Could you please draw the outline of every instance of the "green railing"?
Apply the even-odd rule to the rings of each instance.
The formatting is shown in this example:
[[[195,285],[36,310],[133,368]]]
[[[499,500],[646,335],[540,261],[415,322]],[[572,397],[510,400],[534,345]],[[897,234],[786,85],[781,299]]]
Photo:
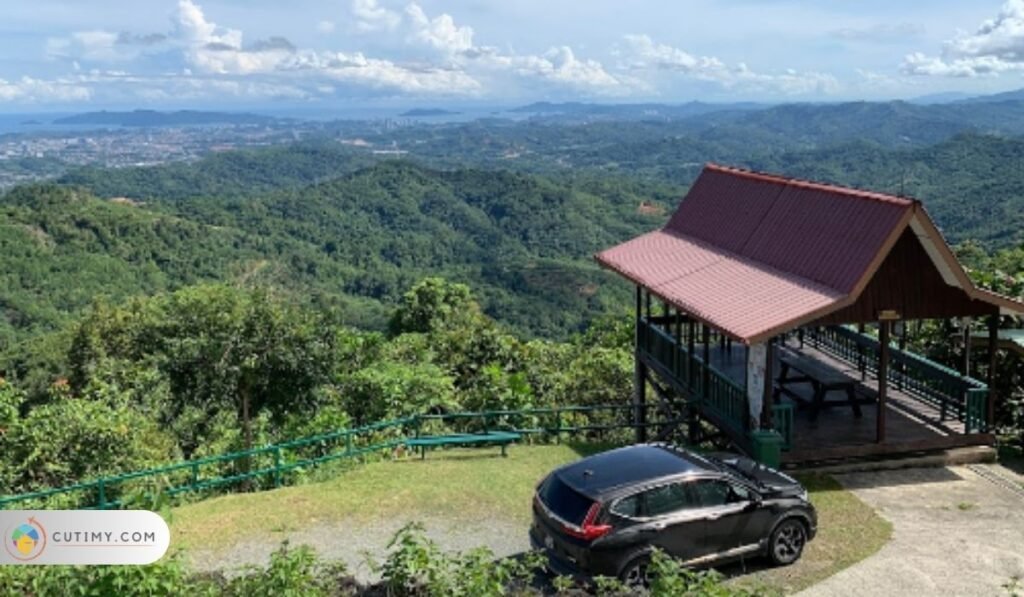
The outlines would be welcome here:
[[[787,451],[792,450],[793,442],[794,404],[790,403],[782,403],[771,406],[773,427],[782,437],[782,450]]]
[[[917,399],[938,408],[940,422],[952,417],[965,423],[967,433],[984,431],[988,390],[987,385],[919,355],[891,347],[888,378],[896,388]],[[812,345],[856,366],[868,373],[877,376],[881,344],[876,339],[844,326],[829,326],[815,330],[810,330],[809,334]],[[973,414],[968,411],[972,408],[976,409]]]
[[[639,350],[667,370],[670,375],[688,391],[687,400],[697,403],[702,410],[709,413],[730,432],[739,437],[743,436],[746,430],[748,406],[745,389],[711,365],[706,365],[699,356],[690,354],[675,338],[651,322],[640,318],[637,323]],[[708,388],[703,386],[706,377]]]
[[[394,455],[408,439],[424,434],[497,430],[515,431],[525,436],[541,436],[557,440],[564,435],[583,436],[587,439],[605,439],[609,431],[635,428],[631,405],[595,405],[417,415],[216,456],[189,460],[164,466],[91,480],[71,485],[15,495],[0,496],[0,510],[15,507],[48,508],[54,506],[93,509],[115,509],[129,505],[137,498],[150,500],[159,495],[176,496],[187,494],[199,495],[274,488],[294,482],[300,472],[334,461],[359,461],[369,455],[382,454]],[[657,427],[676,423],[667,421],[648,421],[644,427]]]

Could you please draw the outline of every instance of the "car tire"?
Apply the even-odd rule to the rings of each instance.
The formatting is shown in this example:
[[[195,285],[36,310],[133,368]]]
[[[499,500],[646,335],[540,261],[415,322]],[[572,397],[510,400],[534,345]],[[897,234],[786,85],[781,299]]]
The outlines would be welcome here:
[[[649,584],[648,572],[651,559],[649,555],[645,554],[631,558],[619,573],[619,580],[629,588],[647,588]]]
[[[788,518],[779,523],[771,534],[768,550],[768,555],[773,564],[777,566],[787,566],[793,564],[801,557],[803,549],[807,541],[807,527],[802,521],[796,518]]]

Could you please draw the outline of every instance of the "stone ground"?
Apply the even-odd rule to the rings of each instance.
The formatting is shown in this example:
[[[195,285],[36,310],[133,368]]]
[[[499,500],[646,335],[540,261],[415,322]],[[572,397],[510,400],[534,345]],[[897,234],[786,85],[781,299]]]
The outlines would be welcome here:
[[[1022,486],[1024,478],[1001,466],[987,465],[977,469],[966,467],[897,470],[836,475],[836,479],[893,524],[893,539],[876,554],[800,593],[801,597],[874,596],[993,596],[1014,594],[1005,586],[1016,577],[1021,579],[1017,592],[1024,595],[1024,492],[1014,492],[983,477],[985,471],[994,472]]]
[[[311,545],[327,561],[343,561],[355,578],[361,582],[375,581],[380,577],[374,574],[367,560],[383,561],[387,551],[387,544],[397,531],[410,521],[402,519],[377,520],[355,520],[327,525],[311,529],[284,530],[269,538],[258,538],[236,544],[224,551],[212,552],[197,551],[190,554],[190,566],[198,571],[237,570],[248,565],[265,565],[271,554],[285,539],[292,545]],[[466,551],[476,547],[489,547],[498,558],[520,554],[530,549],[528,537],[524,525],[503,519],[471,522],[421,517],[416,519],[424,524],[427,536],[435,541],[444,551]]]

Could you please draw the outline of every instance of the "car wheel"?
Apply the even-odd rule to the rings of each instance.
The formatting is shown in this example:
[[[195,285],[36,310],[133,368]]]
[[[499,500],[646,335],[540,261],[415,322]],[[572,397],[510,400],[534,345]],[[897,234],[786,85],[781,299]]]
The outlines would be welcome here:
[[[769,556],[774,564],[782,566],[789,565],[795,562],[800,558],[807,539],[806,526],[799,519],[790,518],[779,524],[772,534],[769,547]]]
[[[650,585],[648,576],[650,560],[649,556],[644,555],[635,558],[629,561],[619,574],[619,580],[628,587],[633,588],[646,588]]]

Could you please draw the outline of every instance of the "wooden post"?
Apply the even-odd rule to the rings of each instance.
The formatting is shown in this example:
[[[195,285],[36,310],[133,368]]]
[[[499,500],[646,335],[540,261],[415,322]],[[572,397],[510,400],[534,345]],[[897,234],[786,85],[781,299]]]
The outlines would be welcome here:
[[[864,350],[862,345],[858,343],[857,348],[857,365],[863,382],[866,378],[866,359],[864,354]],[[859,334],[863,335],[865,332],[865,327],[864,323],[858,323],[857,329]]]
[[[885,439],[885,421],[889,363],[890,351],[890,321],[882,320],[879,323],[879,335],[880,351],[878,369],[878,399],[876,425],[876,443],[883,443]]]
[[[987,379],[988,389],[987,411],[986,416],[987,430],[993,433],[995,422],[995,405],[997,396],[995,391],[996,375],[996,361],[998,346],[999,315],[997,313],[990,316],[988,323],[988,348],[989,356],[988,375]]]
[[[906,349],[906,323],[901,320],[898,324],[899,331],[898,346],[900,353],[904,353]],[[901,392],[904,388],[904,382],[906,375],[906,360],[901,357],[899,364],[899,375],[897,378],[897,387]]]

